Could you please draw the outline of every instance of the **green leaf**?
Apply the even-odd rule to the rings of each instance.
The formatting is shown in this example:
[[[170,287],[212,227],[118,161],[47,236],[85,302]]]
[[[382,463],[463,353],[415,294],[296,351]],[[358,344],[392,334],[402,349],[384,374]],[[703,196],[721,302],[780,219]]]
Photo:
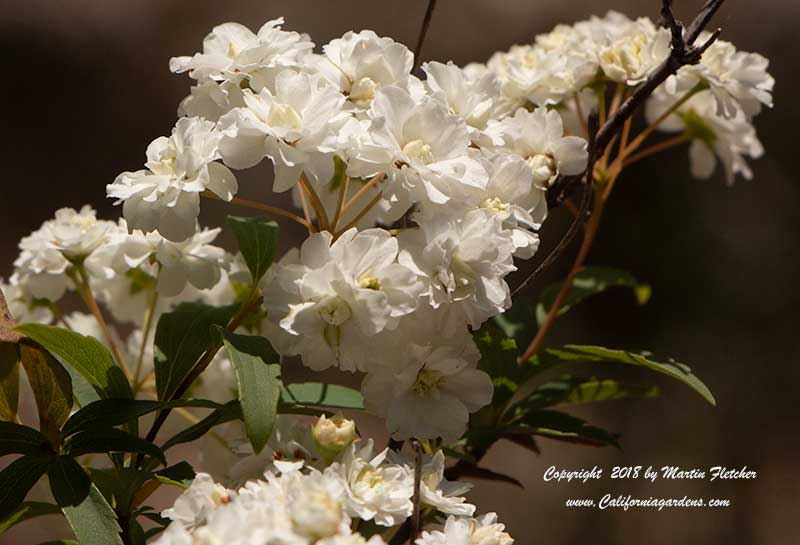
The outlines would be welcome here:
[[[4,520],[17,510],[30,489],[34,486],[45,473],[52,460],[52,457],[34,456],[23,456],[13,461],[0,472],[0,520]]]
[[[602,429],[588,424],[582,419],[562,412],[550,410],[539,410],[526,413],[515,420],[514,425],[505,430],[507,435],[522,434],[532,434],[567,442],[596,446],[604,446],[611,445],[619,448],[618,436]]]
[[[95,389],[101,398],[132,398],[132,390],[121,368],[117,366],[108,350],[96,339],[62,328],[40,324],[28,323],[18,326],[17,330],[38,343],[54,355],[60,358],[77,370]]]
[[[565,314],[573,307],[589,297],[603,292],[613,287],[627,287],[632,290],[639,305],[643,305],[649,300],[651,292],[650,286],[641,283],[632,275],[626,271],[605,267],[587,267],[577,274],[568,292],[565,300],[555,315],[560,316]],[[543,324],[563,284],[557,283],[546,288],[542,293],[536,309],[536,318],[539,325]]]
[[[154,457],[166,464],[164,453],[161,449],[152,443],[144,439],[115,428],[93,428],[88,430],[78,432],[67,438],[64,448],[66,452],[75,457],[91,453],[126,452],[139,453]]]
[[[41,502],[23,502],[18,508],[7,517],[0,521],[0,536],[14,526],[27,520],[42,516],[54,514],[60,514],[62,510],[57,506],[49,503]]]
[[[114,511],[96,487],[93,485],[89,487],[89,492],[81,504],[77,506],[63,507],[62,510],[68,521],[80,545],[123,545],[120,535],[121,530],[117,522]]]
[[[210,328],[215,325],[225,327],[237,310],[238,306],[213,307],[200,303],[183,303],[172,312],[163,314],[158,323],[155,335],[155,370],[158,399],[169,400],[190,373],[201,356],[214,342]]]
[[[168,402],[149,400],[116,399],[96,401],[84,407],[72,415],[63,426],[62,435],[67,436],[80,431],[90,430],[96,427],[108,428],[118,426],[140,417],[159,410],[178,407],[220,408],[220,404],[206,400],[179,400]]]
[[[39,429],[53,444],[57,445],[59,440],[59,431],[69,414],[72,406],[73,398],[71,382],[69,375],[62,365],[47,352],[39,346],[24,341],[19,344],[22,365],[25,371],[36,401],[39,417]]]
[[[76,541],[72,540],[56,540],[54,541],[49,541],[41,543],[40,545],[82,545]]]
[[[278,223],[261,217],[241,217],[227,216],[227,222],[237,239],[240,250],[252,276],[254,286],[258,284],[272,263],[276,250],[278,234]]]
[[[238,335],[226,332],[221,328],[216,329],[222,336],[236,375],[238,390],[247,436],[256,454],[261,451],[271,436],[274,426],[282,388],[280,359],[268,341],[262,337]]]
[[[497,328],[490,325],[484,327],[474,335],[474,339],[481,353],[480,369],[486,372],[492,380],[494,387],[493,406],[500,410],[514,395],[518,390],[534,373],[536,369],[532,366],[518,366],[518,351],[516,341],[503,335]]]
[[[154,473],[156,479],[163,484],[174,486],[184,489],[188,488],[197,474],[189,463],[184,461]]]
[[[42,455],[43,454],[54,453],[53,449],[46,437],[36,430],[27,426],[6,422],[0,422],[0,456],[8,454]]]
[[[2,290],[0,290],[0,342],[16,344],[20,341],[21,337],[15,330],[16,323],[9,312],[6,300]]]
[[[364,410],[363,396],[357,390],[339,385],[310,382],[289,384],[284,387],[281,396],[283,403],[334,409],[345,409]]]
[[[19,395],[19,350],[17,346],[13,344],[4,342],[0,342],[0,418],[9,421],[13,421],[16,419]]]
[[[517,404],[530,410],[563,404],[579,404],[622,399],[632,397],[656,397],[659,393],[659,389],[655,386],[648,386],[632,384],[625,384],[613,379],[604,379],[577,377],[567,375],[540,385],[526,397]]]
[[[712,405],[717,405],[713,395],[705,384],[691,372],[691,368],[684,364],[671,360],[662,363],[652,360],[649,353],[636,353],[631,351],[610,349],[598,346],[578,345],[564,345],[566,346],[545,349],[539,357],[545,360],[564,362],[578,361],[608,363],[620,363],[643,367],[664,374],[680,381],[693,389]]]
[[[175,445],[193,441],[203,436],[214,427],[235,420],[242,420],[243,418],[240,404],[238,400],[234,400],[215,410],[205,418],[199,422],[180,432],[165,442],[161,447],[165,451]]]
[[[70,456],[60,455],[48,469],[48,477],[52,494],[60,507],[77,506],[82,503],[87,496],[92,485],[91,480],[82,467]]]

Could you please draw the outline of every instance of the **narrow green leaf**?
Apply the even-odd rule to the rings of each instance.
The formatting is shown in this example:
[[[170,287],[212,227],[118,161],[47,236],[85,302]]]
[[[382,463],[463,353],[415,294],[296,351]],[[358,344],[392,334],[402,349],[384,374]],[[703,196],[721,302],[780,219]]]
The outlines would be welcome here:
[[[18,508],[7,517],[0,521],[0,535],[1,535],[16,525],[23,522],[37,517],[54,514],[60,514],[62,510],[56,505],[43,502],[23,502]]]
[[[562,362],[579,361],[609,363],[620,363],[643,367],[664,374],[680,381],[693,389],[711,404],[717,405],[713,395],[705,384],[691,372],[691,368],[684,364],[671,360],[662,363],[652,360],[649,353],[636,353],[631,351],[610,349],[598,346],[578,345],[565,345],[565,346],[546,349],[540,357],[544,359],[556,360]]]
[[[632,397],[656,397],[660,390],[655,386],[648,386],[633,384],[625,384],[613,379],[603,379],[578,377],[567,375],[542,384],[518,403],[516,406],[523,406],[528,410],[538,409],[563,404],[579,404],[622,399]]]
[[[510,435],[519,434],[532,434],[546,437],[557,440],[593,446],[602,446],[611,445],[619,448],[618,435],[588,424],[582,419],[562,412],[550,410],[538,410],[525,413],[514,421],[514,425],[507,429],[506,433]]]
[[[88,430],[78,432],[68,438],[65,443],[65,451],[73,457],[91,453],[126,452],[139,453],[154,457],[165,463],[164,454],[160,448],[144,439],[115,428],[93,428]]]
[[[193,441],[203,436],[214,427],[235,420],[242,420],[243,418],[240,404],[238,400],[234,400],[215,410],[204,419],[180,432],[165,442],[162,446],[162,450],[166,450],[176,445]]]
[[[339,385],[310,382],[289,384],[284,387],[281,394],[282,403],[336,409],[345,409],[364,410],[363,396],[357,390]]]
[[[67,372],[60,363],[53,358],[50,354],[40,347],[31,343],[23,341],[19,345],[22,365],[25,371],[36,401],[39,416],[40,430],[53,444],[58,444],[60,428],[67,418],[71,410],[73,399],[71,380]]]
[[[201,355],[214,343],[211,332],[211,327],[216,325],[225,327],[238,309],[237,305],[221,307],[213,307],[200,303],[183,303],[172,312],[162,315],[157,325],[155,336],[155,370],[157,390],[159,399],[164,400],[170,399],[195,366]]]
[[[0,422],[0,456],[8,454],[42,455],[54,453],[53,449],[46,437],[36,430],[27,426],[8,422]]]
[[[626,271],[605,267],[587,267],[580,272],[576,276],[564,302],[559,309],[556,315],[561,316],[565,314],[573,307],[589,297],[603,292],[613,287],[629,287],[633,292],[639,305],[645,304],[649,299],[651,291],[649,286],[641,283],[632,275]],[[546,288],[542,293],[536,309],[536,318],[539,325],[543,324],[563,284],[557,283]]]
[[[19,349],[15,344],[0,342],[0,418],[9,421],[13,421],[16,419],[19,395]]]
[[[80,545],[123,545],[120,535],[121,530],[117,522],[114,511],[96,487],[92,485],[89,489],[89,493],[80,505],[61,508],[67,519]]]
[[[89,493],[89,489],[92,485],[91,480],[82,467],[70,456],[60,455],[55,460],[48,468],[48,477],[52,494],[60,507],[77,506],[83,502]]]
[[[97,427],[107,428],[118,426],[140,417],[159,410],[178,407],[219,408],[220,404],[206,400],[178,400],[171,402],[164,402],[152,400],[109,399],[96,401],[84,407],[72,415],[63,426],[61,435],[68,436],[79,431],[85,431]]]
[[[273,430],[282,388],[280,358],[268,341],[264,337],[238,335],[227,332],[217,327],[217,332],[223,336],[224,343],[235,371],[240,401],[247,435],[255,453],[259,453],[267,443]]]
[[[95,389],[101,398],[132,398],[132,390],[121,368],[117,366],[108,350],[96,339],[63,328],[33,323],[18,325],[17,330],[38,343],[78,371]]]
[[[174,486],[184,489],[188,488],[196,475],[195,471],[189,463],[184,461],[154,473],[154,477],[163,484]]]
[[[52,457],[34,456],[23,456],[13,461],[0,472],[0,520],[4,520],[17,510],[30,489],[34,486],[45,473],[52,460]]]
[[[254,285],[257,285],[272,263],[276,250],[278,234],[278,223],[261,217],[240,217],[228,216],[227,222],[237,239],[240,250],[252,276]]]

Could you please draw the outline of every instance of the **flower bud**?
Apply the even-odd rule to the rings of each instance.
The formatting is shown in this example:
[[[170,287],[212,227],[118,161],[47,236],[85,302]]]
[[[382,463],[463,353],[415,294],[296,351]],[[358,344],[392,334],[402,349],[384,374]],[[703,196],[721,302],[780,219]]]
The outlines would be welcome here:
[[[329,419],[322,415],[312,429],[312,435],[316,445],[323,459],[327,462],[331,462],[339,452],[352,443],[356,436],[356,427],[354,421],[345,418],[341,415],[336,415]]]

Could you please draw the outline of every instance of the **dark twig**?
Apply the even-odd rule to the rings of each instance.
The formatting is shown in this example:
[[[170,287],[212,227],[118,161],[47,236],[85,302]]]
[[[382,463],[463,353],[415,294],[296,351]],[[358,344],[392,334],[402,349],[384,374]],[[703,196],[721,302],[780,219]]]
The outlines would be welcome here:
[[[678,71],[681,67],[699,63],[703,54],[719,37],[721,29],[715,30],[706,42],[698,46],[693,45],[695,40],[706,27],[715,13],[719,10],[725,0],[709,0],[698,14],[685,32],[680,22],[675,18],[671,8],[671,0],[662,0],[662,22],[672,33],[672,50],[668,57],[607,120],[598,130],[594,139],[589,144],[589,160],[586,171],[581,175],[560,177],[552,184],[547,193],[548,207],[552,209],[563,203],[585,179],[590,187],[596,159],[602,156],[610,142],[624,130],[625,124],[663,82]],[[585,220],[586,211],[591,200],[591,187],[583,189],[580,210],[570,228],[556,247],[539,266],[512,294],[517,293],[557,259],[575,236],[578,228]]]
[[[413,511],[410,526],[410,536],[409,540],[412,545],[415,542],[419,534],[421,525],[421,481],[423,458],[423,452],[422,445],[415,439],[412,443],[415,451],[414,486],[414,491],[412,499],[413,505]]]
[[[577,212],[569,228],[556,246],[539,265],[533,272],[529,274],[521,284],[512,292],[512,297],[523,289],[541,273],[560,257],[575,237],[588,216],[593,194],[592,174],[594,170],[594,165],[598,155],[596,150],[595,141],[598,130],[598,117],[597,112],[592,112],[588,118],[589,141],[588,146],[589,154],[586,171],[582,174],[574,177],[576,182],[582,182],[583,191]]]
[[[421,55],[423,46],[435,7],[437,0],[429,0],[427,9],[424,17],[423,22],[414,52],[414,63],[412,72],[415,72],[419,67],[421,63]]]

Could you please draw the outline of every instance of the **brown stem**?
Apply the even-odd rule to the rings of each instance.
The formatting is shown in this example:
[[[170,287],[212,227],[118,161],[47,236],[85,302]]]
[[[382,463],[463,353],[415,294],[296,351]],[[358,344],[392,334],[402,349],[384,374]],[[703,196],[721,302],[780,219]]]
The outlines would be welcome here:
[[[421,62],[421,55],[423,46],[435,7],[437,0],[429,0],[425,15],[414,52],[414,64],[412,72],[416,71],[419,67]]]
[[[354,219],[349,222],[348,224],[335,234],[335,238],[338,238],[342,234],[348,230],[356,225],[366,214],[370,212],[375,205],[381,200],[384,193],[380,192],[356,215]]]
[[[623,168],[628,166],[640,160],[660,152],[679,145],[689,141],[691,138],[688,133],[683,133],[658,143],[651,146],[625,159],[623,163]]]
[[[312,227],[310,221],[305,220],[294,214],[280,208],[268,205],[255,201],[234,197],[231,201],[226,201],[210,191],[201,192],[202,197],[223,202],[228,202],[235,205],[265,212],[290,219],[302,225],[311,231]]]
[[[329,220],[323,204],[317,193],[304,173],[300,177],[299,181],[301,188],[305,190],[309,198],[310,203],[315,212],[318,225],[320,230],[330,230]]]
[[[335,232],[342,217],[344,203],[349,189],[350,177],[345,173],[343,173],[343,177],[340,183],[339,193],[335,215],[331,229]]]

